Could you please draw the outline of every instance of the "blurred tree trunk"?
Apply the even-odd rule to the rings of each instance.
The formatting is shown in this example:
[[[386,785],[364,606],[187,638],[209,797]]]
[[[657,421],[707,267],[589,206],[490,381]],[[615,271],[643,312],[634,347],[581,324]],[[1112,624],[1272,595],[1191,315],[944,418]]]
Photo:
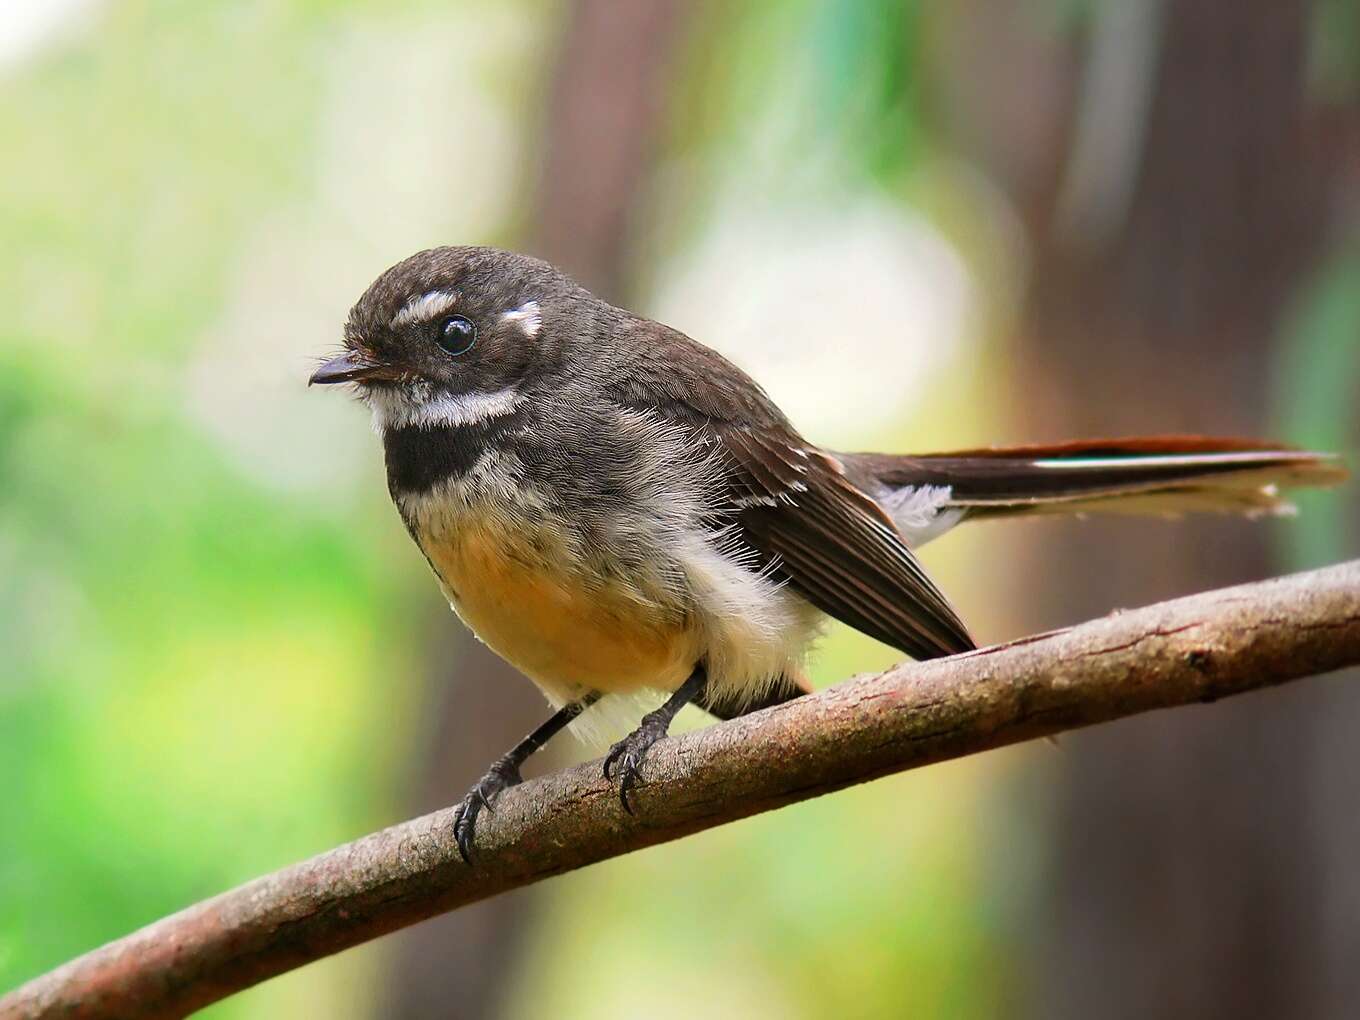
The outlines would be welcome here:
[[[1256,435],[1270,431],[1276,341],[1289,305],[1326,253],[1345,148],[1307,95],[1309,7],[1298,0],[1169,0],[1095,6],[1087,34],[1037,33],[1030,7],[970,2],[946,32],[946,92],[964,146],[981,155],[1017,202],[1032,245],[1031,286],[1019,327],[1014,393],[1025,439],[1177,431]],[[1038,945],[1032,1015],[1047,1017],[1340,1017],[1360,1003],[1360,920],[1356,881],[1328,865],[1360,857],[1353,791],[1328,803],[1321,778],[1360,773],[1360,748],[1320,740],[1330,714],[1360,718],[1357,694],[1313,685],[1218,706],[1211,712],[1150,717],[1063,741],[1053,859],[1030,926]],[[1272,574],[1269,525],[1202,517],[1178,522],[1107,520],[1039,526],[1023,595],[1028,627],[1054,626],[1118,606]]]
[[[549,81],[542,128],[541,173],[524,227],[524,249],[549,259],[603,296],[622,300],[632,219],[644,195],[664,121],[669,70],[689,8],[675,0],[616,5],[608,0],[576,0],[567,6],[562,37]],[[476,640],[441,605],[431,624],[426,718],[432,721],[409,810],[418,814],[455,802],[495,758],[546,716],[546,703],[533,686]],[[408,1018],[482,1018],[497,1013],[506,979],[514,970],[537,892],[520,892],[478,904],[393,936],[393,960],[388,994],[378,1016]],[[541,762],[526,769],[529,775],[543,768]]]
[[[688,23],[698,11],[683,0],[653,0],[624,4],[603,0],[575,0],[561,50],[542,133],[544,150],[535,211],[526,231],[529,251],[555,264],[607,300],[621,302],[627,299],[628,259],[635,217],[644,201],[665,123],[673,66]]]

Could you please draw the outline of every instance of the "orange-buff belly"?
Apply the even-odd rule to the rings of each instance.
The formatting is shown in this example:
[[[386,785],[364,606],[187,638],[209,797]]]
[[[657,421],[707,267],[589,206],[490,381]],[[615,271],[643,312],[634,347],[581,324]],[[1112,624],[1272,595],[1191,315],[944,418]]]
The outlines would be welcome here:
[[[680,615],[643,602],[609,585],[592,591],[570,570],[554,568],[528,542],[483,526],[461,528],[437,542],[425,543],[425,549],[456,611],[486,644],[532,679],[557,701],[571,699],[591,690],[615,693],[647,688],[674,689],[689,675],[698,656],[697,640]]]

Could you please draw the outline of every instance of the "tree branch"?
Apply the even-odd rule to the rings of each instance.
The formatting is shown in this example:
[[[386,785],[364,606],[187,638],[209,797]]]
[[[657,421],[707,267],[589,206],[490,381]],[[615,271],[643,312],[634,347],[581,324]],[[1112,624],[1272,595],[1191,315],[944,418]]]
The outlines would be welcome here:
[[[56,1016],[91,1018],[179,1016],[293,968],[448,910],[579,867],[890,773],[1158,708],[1208,701],[1360,663],[1360,560],[1310,573],[1193,596],[953,658],[897,667],[881,675],[861,677],[779,707],[660,743],[648,759],[634,817],[622,811],[615,791],[591,762],[507,791],[479,824],[477,866],[462,865],[452,837],[452,811],[444,810],[384,830],[186,909],[62,966],[0,999],[0,1020]]]

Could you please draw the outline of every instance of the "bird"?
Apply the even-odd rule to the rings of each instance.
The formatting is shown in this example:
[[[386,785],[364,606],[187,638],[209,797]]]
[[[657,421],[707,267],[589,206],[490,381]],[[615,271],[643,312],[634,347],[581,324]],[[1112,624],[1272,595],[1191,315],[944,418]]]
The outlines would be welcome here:
[[[459,854],[472,863],[477,819],[499,794],[520,782],[524,761],[599,699],[651,692],[664,698],[602,760],[625,811],[634,812],[643,762],[684,705],[693,703],[721,720],[777,705],[810,692],[802,660],[828,616],[920,660],[967,652],[977,645],[955,608],[917,560],[918,548],[964,521],[1027,515],[1108,511],[1172,515],[1195,510],[1265,514],[1288,511],[1282,488],[1337,483],[1346,473],[1334,456],[1249,439],[1167,436],[977,449],[921,455],[838,452],[806,440],[752,377],[715,351],[668,326],[608,303],[539,258],[487,247],[449,246],[420,251],[383,272],[353,305],[343,329],[343,349],[312,372],[309,384],[346,384],[369,409],[383,446],[389,496],[454,611],[482,641],[536,684],[554,710],[545,722],[493,763],[455,809],[453,828]]]

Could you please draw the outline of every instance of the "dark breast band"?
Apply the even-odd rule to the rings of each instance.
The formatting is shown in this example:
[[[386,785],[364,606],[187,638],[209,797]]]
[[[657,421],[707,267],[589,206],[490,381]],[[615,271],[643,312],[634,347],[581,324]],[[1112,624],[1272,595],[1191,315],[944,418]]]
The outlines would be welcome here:
[[[519,413],[515,412],[484,422],[466,425],[402,426],[384,430],[383,440],[389,491],[393,496],[423,494],[446,482],[466,476],[488,447],[503,445],[511,430],[522,424]]]

